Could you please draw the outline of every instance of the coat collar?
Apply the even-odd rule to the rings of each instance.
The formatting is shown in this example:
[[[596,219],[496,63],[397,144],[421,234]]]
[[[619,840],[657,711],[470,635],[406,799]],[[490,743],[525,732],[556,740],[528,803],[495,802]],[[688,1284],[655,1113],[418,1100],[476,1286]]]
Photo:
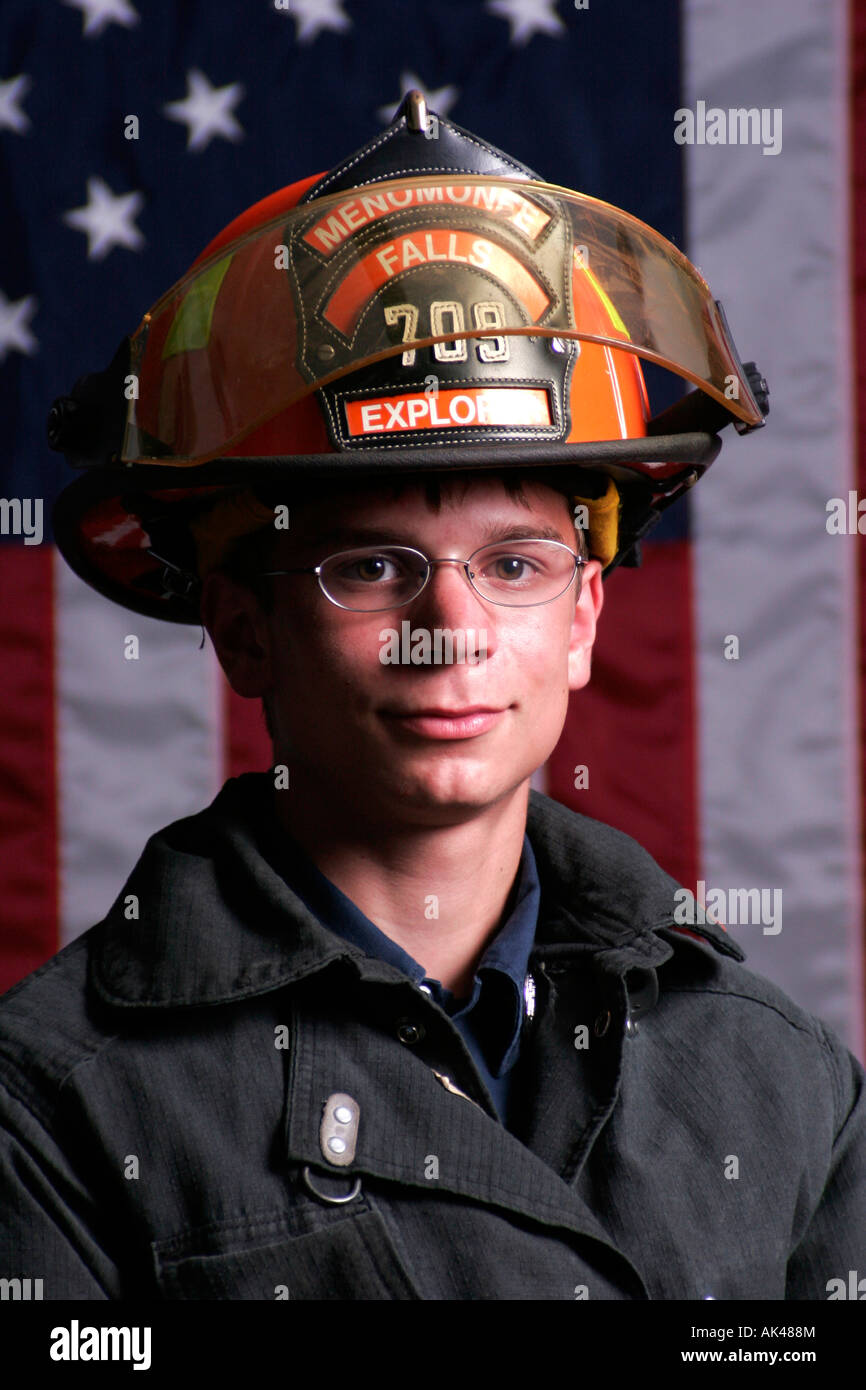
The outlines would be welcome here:
[[[228,781],[208,809],[160,830],[150,841],[106,918],[90,934],[90,982],[101,1000],[116,1007],[159,1008],[220,1004],[254,997],[290,984],[340,959],[348,960],[362,978],[388,983],[405,979],[393,965],[367,957],[325,928],[289,887],[273,865],[279,860],[279,832],[271,813],[271,773],[248,773]],[[543,898],[535,947],[549,957],[591,952],[605,969],[621,973],[632,967],[654,968],[672,954],[674,894],[679,886],[638,844],[623,834],[532,791],[527,826],[538,867]],[[742,960],[742,953],[726,934],[709,924],[691,930],[724,953]]]

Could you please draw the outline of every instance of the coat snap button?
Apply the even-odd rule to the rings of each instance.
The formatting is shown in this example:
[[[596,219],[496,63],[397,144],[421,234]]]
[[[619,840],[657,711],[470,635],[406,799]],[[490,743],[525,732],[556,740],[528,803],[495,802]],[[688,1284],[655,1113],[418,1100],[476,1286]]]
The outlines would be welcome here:
[[[407,1045],[415,1045],[423,1038],[425,1030],[422,1026],[407,1020],[403,1020],[398,1024],[397,1031],[397,1036],[400,1041]]]
[[[603,1037],[608,1030],[611,1019],[611,1011],[605,1010],[597,1016],[593,1027],[594,1034],[598,1037]]]
[[[320,1150],[329,1163],[338,1166],[348,1166],[354,1159],[358,1134],[360,1108],[358,1102],[346,1093],[334,1093],[325,1101],[320,1128]]]

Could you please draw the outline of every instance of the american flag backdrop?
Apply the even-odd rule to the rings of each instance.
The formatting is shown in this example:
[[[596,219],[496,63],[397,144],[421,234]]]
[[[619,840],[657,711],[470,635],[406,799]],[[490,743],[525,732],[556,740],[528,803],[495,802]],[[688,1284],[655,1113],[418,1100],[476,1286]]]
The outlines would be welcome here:
[[[619,570],[608,581],[591,687],[574,697],[561,744],[539,778],[553,797],[631,833],[688,888],[779,890],[781,931],[756,921],[731,926],[753,969],[772,978],[864,1055],[863,882],[864,552],[855,509],[866,488],[866,249],[866,3],[846,0],[438,0],[5,0],[0,11],[0,392],[2,396],[0,583],[0,986],[6,988],[104,915],[152,831],[209,803],[227,776],[271,761],[258,704],[233,698],[200,631],[139,618],[99,597],[70,572],[51,544],[49,507],[72,472],[45,444],[46,410],[81,374],[106,366],[119,341],[228,221],[272,190],[330,167],[381,129],[408,88],[421,89],[431,109],[499,146],[549,179],[627,209],[682,247],[724,304],[741,357],[756,360],[771,384],[769,426],[742,440],[730,428],[719,461],[646,545],[642,570]],[[708,140],[707,109],[769,112],[777,145]],[[828,530],[831,499],[843,499],[854,533]],[[693,144],[675,140],[684,109],[695,113]],[[140,660],[124,660],[126,634],[139,635]]]

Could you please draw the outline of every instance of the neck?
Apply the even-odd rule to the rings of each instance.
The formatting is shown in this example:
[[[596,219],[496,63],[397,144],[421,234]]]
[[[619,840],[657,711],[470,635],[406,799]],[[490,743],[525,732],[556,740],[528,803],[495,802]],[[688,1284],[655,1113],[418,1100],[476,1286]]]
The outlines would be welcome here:
[[[486,947],[498,929],[517,873],[525,834],[529,787],[528,780],[505,798],[460,821],[443,825],[370,823],[369,817],[348,807],[325,806],[312,794],[274,792],[276,815],[284,830],[300,844],[318,868],[379,928],[424,967],[427,977],[438,980],[460,998],[469,993],[475,970]]]

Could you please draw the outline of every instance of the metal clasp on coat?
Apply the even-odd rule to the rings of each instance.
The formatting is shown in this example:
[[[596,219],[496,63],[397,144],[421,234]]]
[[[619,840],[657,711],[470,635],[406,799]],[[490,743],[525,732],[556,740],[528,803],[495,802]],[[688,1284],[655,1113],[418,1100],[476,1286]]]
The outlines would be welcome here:
[[[347,1194],[340,1196],[330,1196],[323,1193],[313,1183],[309,1165],[305,1165],[302,1171],[302,1178],[309,1191],[319,1200],[324,1203],[338,1205],[346,1204],[354,1200],[361,1192],[361,1180],[359,1176],[355,1178],[352,1188]]]
[[[356,1099],[346,1093],[338,1092],[330,1095],[324,1103],[319,1135],[320,1147],[324,1159],[332,1166],[342,1168],[351,1164],[355,1156],[360,1117],[360,1107]],[[309,1165],[305,1165],[302,1171],[302,1178],[309,1191],[323,1203],[341,1205],[353,1201],[361,1192],[361,1179],[356,1178],[350,1191],[344,1195],[330,1196],[320,1191],[313,1182]]]

